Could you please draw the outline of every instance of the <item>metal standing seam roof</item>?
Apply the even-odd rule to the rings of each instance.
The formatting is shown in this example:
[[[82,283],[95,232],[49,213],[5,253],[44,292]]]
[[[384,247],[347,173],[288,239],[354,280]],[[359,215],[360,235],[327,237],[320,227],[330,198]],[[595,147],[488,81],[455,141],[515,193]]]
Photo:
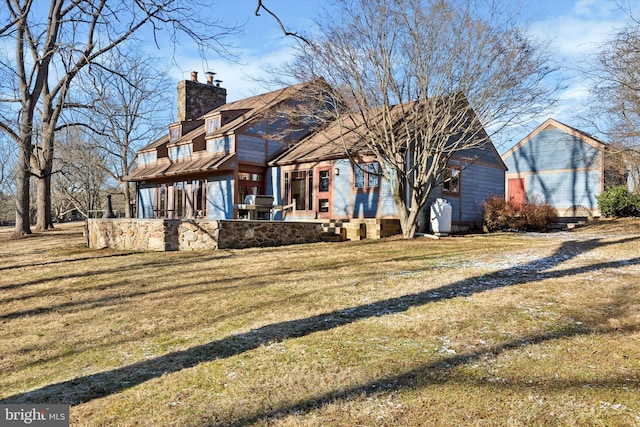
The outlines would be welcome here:
[[[190,173],[219,170],[223,167],[226,162],[235,157],[234,153],[221,156],[217,156],[213,158],[207,157],[186,161],[180,161],[164,164],[138,168],[123,179],[126,181],[140,181],[149,179],[189,174]]]

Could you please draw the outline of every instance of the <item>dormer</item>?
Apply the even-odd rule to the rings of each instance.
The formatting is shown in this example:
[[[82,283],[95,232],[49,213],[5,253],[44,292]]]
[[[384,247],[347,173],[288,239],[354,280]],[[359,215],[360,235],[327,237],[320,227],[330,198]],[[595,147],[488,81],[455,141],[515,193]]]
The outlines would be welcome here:
[[[153,165],[156,163],[157,159],[157,152],[158,151],[155,150],[151,151],[140,151],[137,157],[137,161],[138,167],[142,167],[146,166]]]
[[[177,141],[185,135],[203,124],[205,122],[202,120],[190,120],[188,121],[183,121],[175,123],[169,125],[169,142],[173,143]]]
[[[219,112],[214,115],[206,117],[206,134],[209,135],[213,133],[219,129],[222,125],[222,118],[220,113]]]
[[[182,144],[170,146],[168,151],[169,153],[169,159],[172,161],[191,160],[193,148],[191,143],[184,143]]]
[[[182,136],[182,127],[180,123],[176,123],[178,124],[171,125],[169,129],[169,142],[174,142],[181,138]]]

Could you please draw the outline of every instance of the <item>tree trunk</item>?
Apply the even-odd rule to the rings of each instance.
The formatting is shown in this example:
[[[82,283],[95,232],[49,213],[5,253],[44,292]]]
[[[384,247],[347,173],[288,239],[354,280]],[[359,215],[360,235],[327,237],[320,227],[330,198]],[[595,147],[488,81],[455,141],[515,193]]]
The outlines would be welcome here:
[[[54,141],[55,133],[50,122],[45,122],[42,126],[42,149],[39,153],[37,161],[39,178],[37,186],[37,203],[36,230],[41,231],[49,229],[53,229],[51,188],[51,178],[53,169],[54,149]],[[45,106],[43,115],[51,120],[52,115],[50,106]],[[45,90],[45,94],[48,94],[48,90]]]
[[[42,231],[54,228],[52,219],[51,196],[51,169],[45,165],[45,169],[40,171],[40,177],[37,184],[37,206],[36,229],[38,231]]]
[[[131,198],[131,194],[129,182],[124,182],[122,183],[125,202],[125,218],[131,218],[131,214],[132,206],[130,202]]]
[[[31,234],[30,223],[30,189],[29,184],[31,173],[30,167],[31,147],[30,141],[22,141],[19,148],[19,154],[18,169],[16,179],[16,215],[15,230],[12,237],[20,237],[26,235]]]
[[[399,207],[400,217],[400,223],[404,239],[414,239],[417,228],[417,214],[419,210],[419,207],[412,207],[411,209],[407,209],[406,205],[403,204],[403,206]]]

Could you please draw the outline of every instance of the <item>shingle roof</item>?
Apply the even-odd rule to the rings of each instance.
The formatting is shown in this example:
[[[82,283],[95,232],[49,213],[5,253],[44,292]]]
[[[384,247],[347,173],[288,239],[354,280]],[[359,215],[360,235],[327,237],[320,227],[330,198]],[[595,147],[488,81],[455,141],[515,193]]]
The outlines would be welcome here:
[[[244,125],[249,121],[258,117],[285,100],[298,98],[300,92],[306,88],[311,86],[314,82],[304,82],[266,93],[225,104],[209,112],[200,118],[210,117],[219,114],[224,115],[225,112],[238,114],[237,116],[207,136],[218,136],[226,134]]]
[[[348,148],[350,152],[367,150],[366,145],[361,142],[356,132],[343,125],[341,121],[337,120],[330,124],[323,130],[316,132],[305,138],[268,164],[273,165],[281,165],[302,162],[314,161],[323,159],[338,158],[345,157]]]

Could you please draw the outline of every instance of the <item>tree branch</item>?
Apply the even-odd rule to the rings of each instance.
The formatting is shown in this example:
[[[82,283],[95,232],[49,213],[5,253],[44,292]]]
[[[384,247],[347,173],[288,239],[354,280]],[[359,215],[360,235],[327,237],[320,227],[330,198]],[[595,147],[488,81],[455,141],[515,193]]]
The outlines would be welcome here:
[[[298,34],[293,32],[287,31],[283,23],[277,15],[265,7],[262,0],[258,0],[257,9],[256,7],[255,14],[256,16],[260,16],[260,9],[262,9],[272,16],[276,20],[285,36],[291,36],[297,38],[305,43],[311,47],[311,43],[307,39],[302,36]]]

